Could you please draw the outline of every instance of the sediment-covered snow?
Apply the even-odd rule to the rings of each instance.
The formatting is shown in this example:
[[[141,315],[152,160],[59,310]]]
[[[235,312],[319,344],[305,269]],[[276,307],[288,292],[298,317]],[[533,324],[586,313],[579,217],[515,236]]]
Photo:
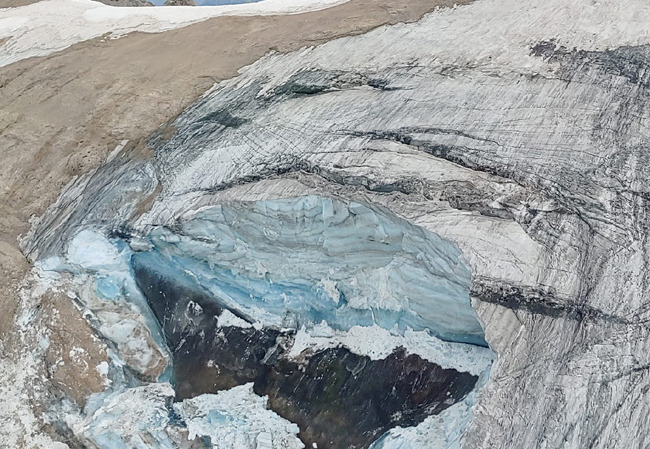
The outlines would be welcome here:
[[[8,42],[0,47],[0,67],[25,58],[46,55],[62,50],[76,43],[110,34],[111,39],[134,31],[149,32],[159,32],[185,26],[214,17],[228,15],[256,15],[291,14],[320,9],[342,3],[347,0],[266,0],[259,2],[217,6],[205,6],[198,8],[190,6],[176,6],[172,8],[114,7],[90,0],[46,0],[22,7],[0,9],[0,39],[9,38]]]
[[[42,394],[41,383],[34,382],[34,378],[38,378],[38,367],[40,363],[38,356],[31,354],[26,354],[21,360],[14,364],[8,357],[0,357],[0,394],[2,398],[2,407],[0,407],[0,435],[2,439],[0,447],[5,448],[16,448],[23,444],[26,449],[68,449],[67,445],[60,442],[53,441],[51,437],[41,431],[41,418],[34,410],[34,396]],[[29,439],[25,441],[25,435],[29,435]]]
[[[0,447],[4,449],[23,447],[27,449],[67,449],[68,445],[55,440],[43,430],[43,417],[36,408],[49,388],[47,379],[44,374],[42,357],[50,343],[48,332],[40,326],[34,324],[37,314],[35,310],[39,305],[41,296],[48,291],[56,291],[61,287],[56,274],[42,272],[36,269],[26,278],[20,292],[21,300],[17,314],[17,332],[11,336],[15,343],[24,349],[19,360],[14,360],[10,357],[0,357],[0,396],[2,400],[0,408]],[[5,341],[0,339],[0,349],[4,350]]]

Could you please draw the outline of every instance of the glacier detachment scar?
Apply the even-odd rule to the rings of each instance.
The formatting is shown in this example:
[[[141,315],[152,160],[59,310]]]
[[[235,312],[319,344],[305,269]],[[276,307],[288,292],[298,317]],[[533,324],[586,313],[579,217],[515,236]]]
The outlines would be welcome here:
[[[478,376],[486,374],[493,358],[470,302],[470,272],[458,246],[393,214],[386,208],[338,198],[313,195],[279,199],[252,201],[229,201],[200,208],[179,217],[172,225],[148,227],[146,233],[122,230],[105,232],[86,228],[74,235],[61,256],[51,256],[38,263],[42,271],[55,276],[72,277],[68,288],[81,304],[93,311],[93,326],[115,347],[116,357],[108,372],[113,386],[90,401],[97,418],[134,384],[171,385],[177,408],[185,413],[197,404],[206,407],[199,415],[211,414],[211,396],[246,387],[249,395],[266,398],[265,406],[279,418],[297,425],[295,436],[307,446],[338,448],[367,448],[392,429],[423,425],[429,417],[461,408],[461,428],[469,420],[470,398],[480,384]],[[114,428],[97,419],[88,422],[85,435],[97,444],[117,438]],[[160,407],[174,413],[168,394],[156,393]],[[173,421],[172,429],[194,426],[191,417]],[[219,415],[228,421],[236,416],[222,410]],[[162,432],[156,438],[165,442],[169,432]],[[209,432],[201,435],[209,442]]]

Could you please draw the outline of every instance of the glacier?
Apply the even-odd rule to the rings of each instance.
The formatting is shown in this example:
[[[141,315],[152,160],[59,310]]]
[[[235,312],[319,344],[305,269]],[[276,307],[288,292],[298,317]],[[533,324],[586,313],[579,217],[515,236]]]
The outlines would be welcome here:
[[[140,325],[141,350],[172,365],[174,348],[165,347],[166,334],[180,338],[184,330],[199,343],[204,323],[215,321],[214,335],[273,336],[264,343],[290,342],[276,347],[294,363],[303,352],[343,354],[351,360],[366,350],[369,362],[385,362],[402,346],[405,357],[417,355],[478,378],[471,392],[435,415],[377,436],[377,447],[576,447],[613,448],[646,447],[649,442],[648,412],[647,251],[647,165],[649,41],[639,18],[648,16],[646,3],[485,0],[464,7],[432,13],[416,24],[390,27],[284,55],[271,54],[216,87],[136,149],[125,150],[97,170],[72,182],[21,243],[32,261],[54,267],[67,264],[68,247],[85,229],[124,252],[128,283],[92,267],[60,269],[80,307],[98,307],[96,326],[124,314]],[[410,300],[366,296],[383,284],[371,257],[358,261],[368,271],[332,271],[309,264],[310,257],[333,261],[321,242],[292,263],[293,249],[285,245],[286,260],[269,257],[264,243],[294,229],[287,214],[317,227],[313,217],[295,205],[311,204],[322,213],[328,201],[345,215],[358,206],[377,227],[332,229],[341,236],[352,229],[370,241],[379,258],[397,255],[416,271],[402,274],[396,265],[391,279],[412,280],[411,273],[439,273],[427,279],[433,291],[449,294],[441,303],[463,304],[461,321],[468,329],[453,328],[455,320],[420,309],[421,301],[410,297],[412,285],[390,284]],[[181,322],[155,330],[165,312],[146,317],[157,298],[154,284],[145,296],[145,273],[160,273],[146,278],[184,289],[213,309],[193,307],[183,295]],[[394,244],[397,229],[409,239],[429,235],[421,264],[412,263],[410,245]],[[137,362],[119,353],[119,332],[111,333],[118,349],[107,373],[119,385],[118,365]],[[160,366],[141,366],[135,380],[155,385]],[[124,296],[137,282],[141,296],[132,303]],[[354,336],[359,334],[384,341],[354,345]],[[356,290],[350,279],[359,279],[371,290]],[[235,244],[232,237],[243,231],[251,234]],[[222,243],[228,258],[213,257]],[[418,348],[412,335],[431,340]],[[276,289],[278,284],[290,292],[285,300]],[[466,354],[454,365],[448,354]],[[269,222],[269,236],[260,222]]]
[[[431,389],[441,379],[455,379],[449,386],[444,402],[427,392],[427,411],[402,420],[407,404],[390,422],[415,424],[431,413],[442,413],[470,391],[479,375],[488,372],[495,356],[484,341],[482,328],[469,301],[470,272],[458,246],[391,213],[389,209],[337,198],[313,195],[253,202],[231,201],[194,210],[178,218],[173,226],[149,227],[146,232],[109,232],[88,228],[77,231],[60,254],[44,258],[35,265],[44,275],[66,280],[70,296],[76,299],[101,337],[114,345],[110,364],[102,368],[111,387],[92,397],[72,428],[78,435],[106,448],[146,447],[145,441],[156,441],[157,447],[175,447],[181,431],[192,441],[200,433],[222,440],[221,432],[233,435],[232,447],[287,447],[301,440],[268,435],[261,426],[256,433],[230,409],[220,408],[212,398],[237,394],[246,385],[219,381],[217,389],[205,389],[204,379],[216,369],[220,377],[255,380],[246,390],[260,400],[283,385],[251,377],[250,351],[267,351],[258,364],[269,365],[269,358],[281,358],[285,377],[293,360],[299,361],[297,374],[320,369],[319,379],[329,379],[330,357],[349,361],[359,375],[391,376],[396,363],[416,363],[424,380],[428,369],[433,377],[419,387],[409,381],[403,386]],[[301,421],[301,438],[328,439],[328,431],[317,427],[306,437],[312,417],[280,412]],[[243,355],[232,343],[237,337],[249,342]],[[223,350],[243,359],[233,365],[221,355]],[[184,419],[168,429],[172,413],[179,413]],[[389,423],[378,415],[371,424],[383,429]],[[134,415],[127,430],[117,417]],[[371,396],[387,386],[363,387]],[[283,420],[273,410],[267,410],[268,419]],[[394,380],[393,391],[401,383],[406,371]],[[305,361],[320,360],[313,368],[306,368]],[[345,443],[355,447],[368,436]],[[249,368],[237,375],[240,362]],[[283,402],[274,396],[271,409]],[[280,340],[289,350],[276,349]],[[335,411],[327,406],[318,415]],[[204,430],[219,423],[220,430]],[[461,414],[470,417],[469,406]],[[197,366],[206,354],[204,367]],[[228,422],[235,430],[222,427]],[[317,380],[309,389],[319,388]]]

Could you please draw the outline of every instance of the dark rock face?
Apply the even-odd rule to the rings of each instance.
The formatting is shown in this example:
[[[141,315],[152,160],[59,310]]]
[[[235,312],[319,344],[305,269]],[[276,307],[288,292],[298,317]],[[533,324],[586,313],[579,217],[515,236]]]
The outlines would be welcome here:
[[[293,340],[293,333],[266,328],[219,327],[216,319],[223,311],[223,305],[186,279],[170,276],[162,267],[149,264],[147,259],[135,255],[132,262],[137,282],[161,325],[174,359],[173,378],[178,400],[227,389],[253,381],[255,393],[269,396],[269,407],[281,416],[299,425],[300,437],[309,448],[314,442],[321,448],[366,448],[391,427],[416,425],[430,415],[438,413],[464,398],[475,386],[478,377],[450,369],[444,369],[415,355],[408,355],[401,348],[383,360],[372,360],[368,357],[355,354],[342,347],[323,350],[310,354],[303,354],[298,361],[285,356]]]
[[[438,413],[459,401],[472,390],[477,380],[475,376],[450,369],[446,370],[415,355],[406,355],[405,350],[398,350],[384,360],[372,361],[367,357],[354,354],[343,347],[318,352],[311,356],[304,366],[284,358],[261,372],[255,383],[255,393],[269,396],[270,407],[280,415],[298,424],[301,430],[300,437],[307,444],[314,442],[321,448],[359,448],[366,447],[393,426],[409,426],[419,424],[426,416]]]

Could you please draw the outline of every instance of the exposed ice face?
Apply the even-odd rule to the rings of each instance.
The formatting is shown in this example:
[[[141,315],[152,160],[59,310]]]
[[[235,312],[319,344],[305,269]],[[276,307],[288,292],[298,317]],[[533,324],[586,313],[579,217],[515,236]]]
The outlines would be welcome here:
[[[288,357],[300,358],[306,348],[316,351],[341,346],[374,359],[386,359],[400,346],[437,364],[478,375],[488,369],[492,361],[491,350],[464,342],[484,344],[481,328],[469,302],[469,271],[457,247],[434,234],[398,218],[388,211],[356,202],[318,196],[294,198],[248,202],[233,202],[203,208],[183,215],[171,226],[153,228],[145,238],[150,244],[147,251],[136,252],[132,257],[134,273],[147,298],[169,333],[170,348],[180,351],[176,366],[189,366],[201,357],[217,353],[222,344],[213,343],[212,328],[202,315],[204,306],[211,307],[209,299],[198,311],[194,300],[184,299],[188,305],[177,308],[184,296],[206,302],[204,292],[220,307],[237,312],[239,324],[299,330]],[[206,373],[194,378],[180,367],[177,382],[186,389],[196,381],[197,391],[206,391],[200,382]],[[458,433],[469,420],[469,406],[463,406],[453,414],[458,418],[446,425]],[[223,376],[235,370],[218,356],[216,364]],[[463,397],[465,392],[461,396],[438,401],[449,406]],[[308,421],[298,421],[303,431],[313,428]],[[215,423],[226,418],[217,412],[209,421]],[[203,372],[203,365],[197,363],[190,372]],[[205,324],[193,328],[194,317]],[[196,353],[192,359],[183,358],[188,351]],[[307,385],[312,376],[302,374]],[[441,341],[429,332],[447,340]],[[226,324],[234,321],[223,317]]]
[[[315,196],[299,198],[242,203],[205,208],[183,217],[173,229],[162,227],[154,229],[149,236],[154,250],[133,255],[137,263],[164,266],[170,276],[196,282],[225,305],[267,326],[298,328],[303,325],[310,327],[323,321],[340,330],[348,330],[352,327],[378,325],[386,329],[396,328],[400,333],[409,328],[418,331],[426,329],[444,340],[485,345],[481,328],[469,300],[470,273],[457,246],[434,234],[398,218],[388,211],[359,203]]]
[[[356,353],[381,359],[400,346],[444,367],[479,374],[491,363],[493,353],[471,345],[453,346],[453,341],[484,344],[481,328],[469,303],[469,271],[457,247],[433,233],[408,223],[382,208],[320,196],[252,202],[231,202],[227,205],[210,207],[185,214],[174,227],[157,227],[148,236],[131,239],[130,245],[118,238],[109,238],[99,231],[87,229],[75,234],[61,256],[52,257],[37,263],[45,271],[68,271],[85,285],[79,289],[78,298],[94,317],[94,323],[102,335],[117,344],[124,363],[143,373],[161,362],[160,355],[168,356],[160,329],[133,277],[132,260],[165,268],[169,277],[198,286],[258,324],[302,330],[294,352],[300,348],[331,347],[341,343]],[[216,325],[251,325],[225,310]],[[354,339],[359,332],[369,338]]]

